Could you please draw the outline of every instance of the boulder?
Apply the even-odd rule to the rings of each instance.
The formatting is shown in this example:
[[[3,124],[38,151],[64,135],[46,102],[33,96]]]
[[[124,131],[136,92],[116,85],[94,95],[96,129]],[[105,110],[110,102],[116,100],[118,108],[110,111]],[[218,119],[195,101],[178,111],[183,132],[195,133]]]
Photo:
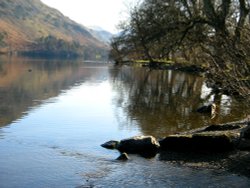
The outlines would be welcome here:
[[[101,146],[108,149],[117,149],[117,147],[119,143],[119,141],[111,140],[107,142],[106,142],[103,144]]]
[[[184,151],[228,151],[234,149],[238,143],[240,138],[240,134],[239,133],[217,132],[204,132],[202,133],[198,133],[189,135],[189,134],[172,135],[168,136],[160,141],[161,149],[165,150]]]
[[[117,149],[121,152],[136,153],[149,153],[156,152],[160,146],[159,142],[152,136],[136,136],[134,137],[122,140],[120,142],[118,145]]]
[[[232,150],[236,148],[240,140],[240,133],[236,131],[235,132],[231,131],[215,131],[213,132],[206,132],[194,134],[192,138],[193,138],[193,144],[195,149],[197,150],[216,151],[220,152],[221,151],[228,151]]]
[[[125,153],[123,153],[115,160],[125,161],[129,159],[129,155],[128,157],[127,153],[123,152]]]
[[[112,140],[101,145],[103,147],[110,149],[117,149],[121,152],[136,153],[148,158],[155,156],[159,149],[163,150],[172,151],[206,151],[223,152],[232,150],[237,149],[250,149],[250,126],[249,119],[245,120],[223,124],[212,125],[201,128],[178,134],[172,135],[167,136],[158,142],[153,136],[137,136],[119,141]],[[121,155],[121,159],[126,156]],[[119,159],[120,157],[116,158]]]
[[[245,148],[248,147],[248,140],[245,139],[244,136],[247,137],[248,133],[247,125],[245,121],[240,121],[238,122],[234,122],[226,124],[222,124],[214,125],[209,126],[187,132],[174,135],[170,135],[159,141],[160,145],[161,145],[161,149],[165,150],[184,151],[214,151],[218,152],[225,151],[229,151],[235,149]]]
[[[176,151],[183,150],[183,151],[188,150],[192,147],[191,138],[192,140],[192,135],[186,134],[177,134],[175,135],[170,135],[160,140],[159,139],[160,147],[161,149],[166,150],[172,150]]]

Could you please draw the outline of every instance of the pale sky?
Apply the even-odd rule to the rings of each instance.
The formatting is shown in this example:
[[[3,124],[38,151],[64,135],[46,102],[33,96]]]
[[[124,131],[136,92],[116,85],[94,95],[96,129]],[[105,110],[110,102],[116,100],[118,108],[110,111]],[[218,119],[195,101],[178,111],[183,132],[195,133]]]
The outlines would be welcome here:
[[[115,33],[117,32],[116,27],[120,20],[125,20],[128,11],[128,7],[135,5],[138,0],[40,0],[44,3],[51,7],[55,8],[71,19],[85,26],[98,26],[110,32]]]

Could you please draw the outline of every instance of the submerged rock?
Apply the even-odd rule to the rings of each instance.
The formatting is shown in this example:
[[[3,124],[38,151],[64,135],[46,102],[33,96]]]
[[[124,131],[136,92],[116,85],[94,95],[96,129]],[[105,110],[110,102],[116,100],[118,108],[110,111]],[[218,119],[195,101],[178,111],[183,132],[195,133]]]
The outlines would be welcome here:
[[[129,155],[128,157],[127,153],[123,152],[125,153],[123,153],[115,160],[125,161],[129,159]]]
[[[106,142],[103,144],[101,146],[108,149],[117,149],[117,147],[119,143],[119,141],[111,140],[107,142]]]
[[[120,142],[118,145],[117,149],[121,152],[136,153],[146,153],[153,152],[157,151],[160,146],[159,142],[152,136],[136,136],[134,137],[122,140]]]

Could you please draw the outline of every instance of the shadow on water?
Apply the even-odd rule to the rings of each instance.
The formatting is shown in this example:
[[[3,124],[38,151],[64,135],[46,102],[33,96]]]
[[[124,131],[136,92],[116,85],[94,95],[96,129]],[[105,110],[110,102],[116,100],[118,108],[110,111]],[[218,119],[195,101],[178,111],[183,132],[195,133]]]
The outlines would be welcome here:
[[[145,135],[149,134],[159,138],[167,135],[200,127],[214,123],[221,123],[235,121],[243,118],[250,112],[244,104],[245,103],[240,103],[224,95],[214,96],[204,83],[204,78],[185,73],[168,70],[149,70],[145,68],[135,67],[122,67],[124,68],[111,69],[110,73],[113,79],[113,85],[114,89],[118,94],[116,97],[115,101],[117,108],[122,110],[127,116],[125,118],[116,114],[120,122],[129,120],[137,123],[130,123],[133,124],[137,124],[142,133]],[[212,102],[216,102],[219,107],[216,118],[212,119],[210,115],[202,115],[196,112],[197,108]],[[128,126],[125,122],[123,126]]]

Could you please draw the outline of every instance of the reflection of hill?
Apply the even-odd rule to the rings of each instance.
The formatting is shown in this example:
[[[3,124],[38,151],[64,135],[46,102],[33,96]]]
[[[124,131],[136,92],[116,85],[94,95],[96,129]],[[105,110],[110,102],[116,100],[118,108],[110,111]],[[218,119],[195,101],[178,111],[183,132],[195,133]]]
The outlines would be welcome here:
[[[111,71],[114,78],[114,89],[119,93],[116,99],[117,106],[124,110],[125,114],[127,114],[127,118],[133,121],[135,120],[141,130],[145,134],[149,134],[158,137],[177,132],[200,127],[212,122],[209,116],[198,114],[195,111],[204,101],[201,95],[202,94],[203,78],[188,74],[179,72],[154,70],[150,71],[143,68],[122,68]],[[216,120],[222,122],[231,121],[230,117],[226,116],[220,116],[220,118]],[[236,113],[239,119],[243,114]],[[123,118],[118,116],[121,120]]]
[[[83,81],[87,78],[94,74],[98,73],[98,69],[79,69],[80,63],[75,62],[49,61],[38,61],[36,62],[23,59],[9,59],[8,62],[5,58],[5,60],[0,60],[0,102],[1,100],[0,109],[0,126],[4,126],[21,117],[23,113],[33,106],[41,104],[44,100],[58,95],[63,90],[67,89],[72,86],[79,81]]]

